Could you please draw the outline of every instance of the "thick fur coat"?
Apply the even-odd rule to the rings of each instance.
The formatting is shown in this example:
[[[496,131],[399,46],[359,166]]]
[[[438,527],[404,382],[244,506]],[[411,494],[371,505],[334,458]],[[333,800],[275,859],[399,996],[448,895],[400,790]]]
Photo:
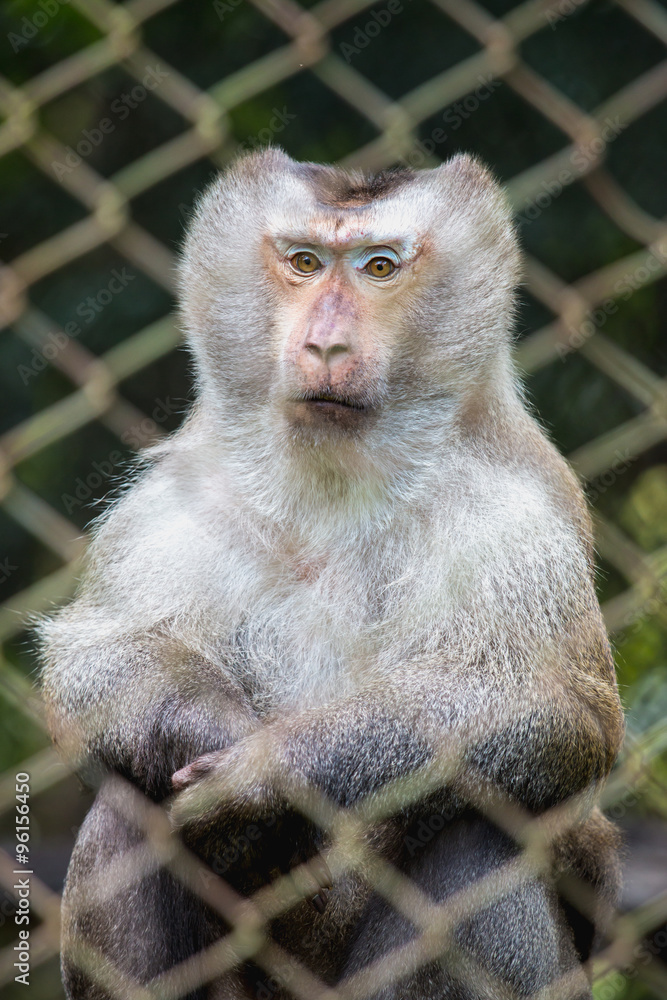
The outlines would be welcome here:
[[[182,787],[173,814],[209,862],[241,816],[282,815],[271,849],[291,861],[327,844],[327,838],[290,812],[288,797],[314,787],[342,807],[354,807],[395,778],[418,774],[442,754],[460,757],[458,781],[430,790],[422,809],[449,809],[450,824],[416,860],[404,852],[406,828],[420,819],[419,804],[397,814],[387,840],[386,855],[438,901],[513,855],[515,845],[478,811],[493,792],[536,815],[579,794],[576,824],[555,846],[554,872],[573,872],[611,898],[616,874],[615,836],[593,804],[621,743],[623,727],[609,647],[595,594],[589,519],[576,479],[529,414],[511,361],[513,297],[520,270],[517,244],[503,194],[483,166],[461,155],[434,171],[391,173],[372,178],[294,161],[274,150],[240,159],[201,199],[184,248],[180,274],[182,316],[196,364],[198,399],[181,429],[146,456],[145,467],[97,526],[85,577],[76,601],[42,626],[44,691],[55,739],[76,762],[120,773],[158,801]],[[558,979],[590,952],[590,933],[556,895],[555,882],[539,880],[493,907],[459,935],[465,958],[521,997]],[[285,946],[330,983],[354,971],[415,933],[369,891],[362,872],[337,879],[305,947],[306,901],[275,931]],[[174,927],[177,884],[156,878],[141,885],[144,935],[125,933],[122,920],[66,904],[65,946],[83,935],[128,973],[145,982],[215,938],[221,928],[191,900],[188,935]],[[98,842],[110,836],[119,857],[133,837],[104,787],[74,854],[68,892],[86,870],[104,872]],[[480,997],[442,962],[382,991],[382,997]],[[256,982],[248,969],[193,996],[251,996]],[[225,874],[242,891],[250,891],[272,860],[261,845],[242,874]],[[104,996],[65,958],[65,975],[72,998]],[[371,253],[393,262],[387,281],[367,277]],[[316,256],[317,271],[299,274],[298,254]],[[205,824],[189,826],[197,802],[206,801]],[[571,996],[591,996],[584,977]]]

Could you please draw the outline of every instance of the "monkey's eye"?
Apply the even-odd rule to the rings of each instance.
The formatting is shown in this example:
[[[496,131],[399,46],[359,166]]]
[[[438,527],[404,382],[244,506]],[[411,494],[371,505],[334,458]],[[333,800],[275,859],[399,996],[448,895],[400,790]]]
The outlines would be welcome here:
[[[321,262],[312,252],[299,252],[292,257],[290,261],[294,269],[300,273],[309,274],[319,270],[322,266]]]
[[[388,277],[395,271],[396,267],[393,261],[386,257],[377,256],[371,259],[364,268],[370,275],[376,278],[384,278]]]

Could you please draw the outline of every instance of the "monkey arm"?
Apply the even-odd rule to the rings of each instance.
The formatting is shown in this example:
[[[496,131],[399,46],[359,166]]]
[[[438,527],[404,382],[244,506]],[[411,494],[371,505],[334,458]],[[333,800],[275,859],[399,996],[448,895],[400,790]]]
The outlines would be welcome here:
[[[171,776],[176,769],[204,753],[223,748],[250,734],[260,723],[240,687],[224,674],[221,669],[176,641],[152,635],[132,641],[113,642],[103,646],[52,650],[43,675],[43,689],[50,728],[55,742],[77,768],[87,773],[98,769],[118,771],[155,799],[163,798],[171,789]]]
[[[608,774],[622,739],[622,714],[615,688],[606,676],[590,674],[575,662],[566,674],[560,669],[532,676],[529,671],[501,681],[488,661],[484,670],[428,667],[397,670],[382,687],[371,687],[337,703],[274,721],[228,750],[197,760],[174,776],[174,787],[188,790],[175,801],[175,818],[228,807],[233,803],[257,810],[271,808],[312,786],[341,806],[351,806],[393,779],[413,774],[417,783],[430,764],[443,760],[441,788],[451,783],[452,760],[463,788],[492,784],[532,811],[542,811],[602,780]]]

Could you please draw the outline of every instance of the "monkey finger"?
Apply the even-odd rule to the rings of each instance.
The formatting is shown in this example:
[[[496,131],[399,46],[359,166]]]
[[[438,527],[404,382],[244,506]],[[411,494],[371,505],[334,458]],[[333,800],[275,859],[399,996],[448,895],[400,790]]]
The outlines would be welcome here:
[[[180,769],[173,774],[171,780],[173,788],[178,791],[199,780],[211,771],[219,761],[221,754],[218,752],[213,752],[200,757]]]
[[[328,892],[331,887],[323,884],[327,877],[322,873],[315,874],[310,863],[306,862],[290,870],[288,878],[292,884],[295,897],[303,899],[308,899],[318,912],[322,912],[328,900]]]
[[[329,899],[329,891],[323,887],[318,894],[311,898],[311,904],[318,913],[324,913]]]
[[[317,881],[320,887],[326,889],[333,889],[333,883],[332,875],[326,862],[322,856],[318,854],[306,861],[305,865],[309,871]]]
[[[193,780],[191,776],[190,767],[188,766],[181,769],[172,775],[171,781],[172,787],[175,791],[179,791],[187,787]]]

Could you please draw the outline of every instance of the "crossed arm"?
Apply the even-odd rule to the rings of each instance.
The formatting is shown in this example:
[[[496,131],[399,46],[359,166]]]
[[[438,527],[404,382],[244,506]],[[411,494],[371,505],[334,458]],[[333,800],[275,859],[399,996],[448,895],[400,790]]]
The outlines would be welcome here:
[[[606,680],[585,675],[574,664],[568,678],[547,684],[513,682],[500,685],[474,673],[459,674],[453,669],[402,669],[382,684],[330,705],[270,721],[229,748],[202,756],[174,774],[173,784],[181,792],[175,804],[175,816],[184,820],[196,815],[210,824],[217,811],[231,807],[251,811],[276,810],[313,787],[342,808],[353,805],[396,778],[413,775],[418,789],[421,774],[427,776],[432,791],[440,770],[442,786],[460,776],[464,786],[491,785],[532,811],[542,811],[598,782],[608,775],[622,737],[622,715],[615,690]]]
[[[239,684],[210,662],[172,639],[150,635],[140,640],[113,643],[99,647],[62,652],[47,665],[42,678],[49,725],[54,741],[73,764],[85,773],[111,770],[121,774],[159,802],[172,793],[172,774],[202,754],[228,747],[259,729],[261,723]]]
[[[120,772],[157,800],[179,790],[174,815],[186,817],[198,809],[210,820],[224,809],[274,812],[303,791],[313,787],[341,806],[351,806],[395,778],[417,774],[441,758],[450,775],[452,766],[495,786],[531,810],[541,811],[607,776],[623,736],[622,713],[615,688],[606,670],[592,662],[564,661],[547,670],[496,671],[489,662],[460,669],[452,662],[410,663],[345,699],[324,706],[260,721],[240,685],[218,667],[170,639],[149,637],[143,641],[72,653],[69,661],[46,670],[44,686],[54,737],[72,757]],[[71,675],[85,673],[86,684],[70,685]]]

